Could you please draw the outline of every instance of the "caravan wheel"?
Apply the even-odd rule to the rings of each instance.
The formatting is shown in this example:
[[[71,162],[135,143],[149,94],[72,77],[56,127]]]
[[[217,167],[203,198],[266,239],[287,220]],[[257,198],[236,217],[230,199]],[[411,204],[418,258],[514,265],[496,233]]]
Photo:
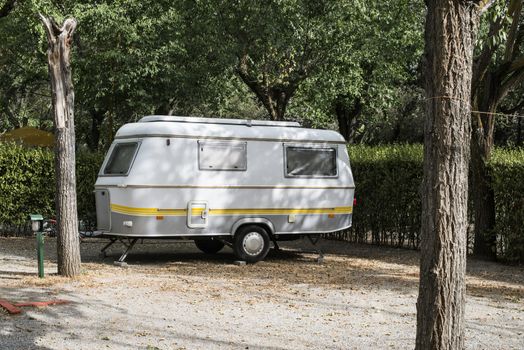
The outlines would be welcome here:
[[[263,260],[269,251],[270,245],[269,237],[267,231],[262,227],[254,225],[242,226],[236,233],[234,239],[234,251],[236,256],[240,259],[250,263],[254,263]]]
[[[195,240],[195,244],[199,250],[200,249],[203,252],[207,254],[214,254],[218,252],[224,247],[224,243],[220,241],[216,240],[208,239],[198,239],[200,240]]]

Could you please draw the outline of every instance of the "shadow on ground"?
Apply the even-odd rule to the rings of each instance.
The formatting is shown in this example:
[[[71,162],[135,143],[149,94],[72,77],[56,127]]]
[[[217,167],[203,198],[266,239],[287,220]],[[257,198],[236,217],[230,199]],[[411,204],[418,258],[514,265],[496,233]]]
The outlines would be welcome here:
[[[318,245],[327,255],[325,264],[316,263],[317,254],[301,253],[303,249],[311,250],[311,244],[305,240],[280,243],[284,250],[271,250],[263,262],[245,266],[234,266],[235,255],[228,246],[216,255],[208,255],[200,252],[192,242],[179,243],[175,241],[157,240],[145,240],[143,244],[137,244],[134,250],[129,253],[127,262],[133,271],[151,274],[172,274],[244,280],[259,279],[270,279],[283,284],[295,284],[308,283],[314,285],[331,285],[341,288],[379,288],[413,293],[418,287],[418,270],[419,252],[405,249],[356,244],[330,240],[320,240]],[[477,296],[485,296],[495,299],[503,297],[519,300],[524,298],[524,268],[471,259],[468,262],[468,293]],[[101,264],[111,269],[119,269],[112,265],[125,249],[124,245],[117,243],[107,250],[108,255],[104,258],[99,251],[108,241],[96,238],[87,238],[81,245],[82,259],[87,269]],[[35,244],[33,239],[21,238],[1,238],[0,252],[4,251],[16,257],[33,259],[35,254]],[[56,260],[56,240],[47,238],[46,243],[46,258],[52,262]],[[0,278],[13,278],[11,274],[0,271]]]

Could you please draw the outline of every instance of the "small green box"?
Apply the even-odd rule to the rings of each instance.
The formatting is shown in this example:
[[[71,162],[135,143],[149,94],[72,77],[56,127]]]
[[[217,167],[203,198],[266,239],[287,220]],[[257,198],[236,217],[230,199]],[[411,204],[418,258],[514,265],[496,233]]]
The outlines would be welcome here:
[[[32,221],[41,221],[43,220],[43,216],[39,214],[29,214],[29,219]]]

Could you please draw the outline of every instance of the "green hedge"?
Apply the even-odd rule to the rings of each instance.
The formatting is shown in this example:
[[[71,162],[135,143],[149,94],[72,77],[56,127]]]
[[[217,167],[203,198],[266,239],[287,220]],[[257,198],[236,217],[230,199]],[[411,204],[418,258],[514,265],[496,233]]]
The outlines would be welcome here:
[[[494,193],[495,193],[496,213],[497,251],[497,255],[508,261],[517,262],[524,262],[524,150],[506,150],[498,149],[493,153],[490,166],[492,173]]]
[[[403,246],[418,247],[420,226],[421,206],[419,192],[422,176],[422,146],[396,145],[389,146],[350,146],[349,151],[352,170],[356,181],[356,194],[357,204],[354,210],[353,223],[353,228],[349,231],[342,234],[341,238],[352,241]]]
[[[28,213],[41,213],[48,218],[54,216],[55,209],[54,198],[55,189],[54,172],[54,155],[51,150],[44,148],[26,148],[13,143],[0,143],[0,191],[1,195],[0,208],[0,223],[4,230],[26,230]],[[78,152],[76,157],[78,210],[79,218],[89,225],[93,225],[95,218],[95,208],[93,192],[97,173],[103,159],[101,155],[84,152]]]
[[[84,221],[84,224],[89,228],[96,228],[96,209],[95,205],[94,188],[98,173],[104,158],[104,154],[83,152],[77,153],[76,165],[77,187],[77,202],[79,219]]]
[[[53,154],[44,148],[24,148],[16,144],[6,143],[0,143],[0,191],[1,195],[0,206],[0,223],[22,224],[27,222],[27,215],[30,213],[41,213],[46,216],[52,215],[54,208],[54,203],[53,198],[55,190],[54,185],[54,169]]]
[[[423,150],[421,145],[390,145],[386,146],[350,146],[349,150],[352,169],[355,177],[357,205],[354,211],[352,230],[338,234],[339,238],[351,241],[418,248],[420,227],[421,203],[419,192],[423,173]],[[0,205],[0,230],[6,231],[6,225],[27,225],[27,213],[41,213],[48,217],[54,216],[54,167],[52,150],[37,148],[24,148],[14,144],[0,143],[0,190],[2,194]],[[524,262],[524,150],[516,151],[497,149],[493,155],[490,167],[494,181],[498,243],[498,256],[508,261],[517,261]],[[88,226],[94,225],[96,218],[93,191],[97,173],[103,159],[102,155],[83,152],[77,152],[77,192],[79,216]]]
[[[423,149],[421,145],[389,145],[372,147],[366,146],[349,146],[349,150],[352,168],[356,183],[356,191],[357,205],[354,210],[353,226],[349,231],[338,234],[339,238],[351,241],[418,248],[420,227],[421,202],[419,193],[423,174]],[[524,262],[524,150],[513,150],[495,149],[489,167],[492,174],[496,205],[497,254],[500,259],[512,262]],[[472,246],[472,236],[468,244]]]

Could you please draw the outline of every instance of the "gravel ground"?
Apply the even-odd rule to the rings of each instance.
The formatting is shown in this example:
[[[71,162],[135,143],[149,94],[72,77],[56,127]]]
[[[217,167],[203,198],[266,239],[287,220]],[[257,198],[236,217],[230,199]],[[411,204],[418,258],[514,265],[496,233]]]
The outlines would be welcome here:
[[[327,253],[324,264],[315,263],[315,255],[294,251],[297,246],[308,247],[307,242],[300,241],[287,244],[283,252],[271,252],[265,261],[253,265],[236,266],[230,249],[213,256],[203,255],[191,244],[153,241],[139,246],[129,255],[127,268],[112,265],[122,250],[121,244],[110,248],[108,258],[99,257],[99,251],[105,242],[95,239],[86,240],[82,245],[83,274],[72,281],[56,275],[56,241],[46,237],[46,279],[36,279],[35,238],[0,238],[0,298],[14,302],[66,299],[72,303],[41,308],[25,308],[22,314],[12,316],[0,311],[0,349],[307,349],[408,349],[414,347],[418,280],[418,253],[414,251],[355,245],[341,242],[321,241],[321,246]],[[466,340],[468,349],[524,349],[524,268],[471,260],[468,264],[468,283]]]

